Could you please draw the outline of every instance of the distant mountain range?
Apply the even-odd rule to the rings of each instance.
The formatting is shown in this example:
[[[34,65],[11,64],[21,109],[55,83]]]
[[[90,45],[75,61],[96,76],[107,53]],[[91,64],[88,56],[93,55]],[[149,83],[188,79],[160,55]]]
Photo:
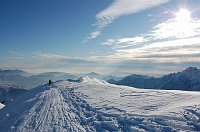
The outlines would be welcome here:
[[[72,74],[61,72],[48,72],[35,75],[32,75],[24,71],[20,70],[0,70],[0,86],[5,85],[12,86],[16,88],[27,89],[31,89],[38,86],[48,82],[49,78],[53,81],[62,80],[66,80],[70,79],[75,80],[81,77],[87,76],[91,78],[96,78],[104,80],[110,83],[120,85],[124,85],[138,88],[159,89],[180,90],[192,90],[196,91],[196,90],[200,91],[200,70],[195,67],[190,67],[185,70],[181,72],[176,73],[172,73],[168,75],[165,75],[159,78],[140,75],[133,74],[125,77],[120,77],[109,75],[102,75],[94,72],[83,74]]]
[[[77,79],[81,77],[87,76],[91,78],[96,78],[104,80],[107,80],[105,81],[112,79],[119,80],[123,79],[121,77],[102,75],[99,74],[94,72],[83,74],[71,74],[63,72],[49,72],[33,75],[31,75],[31,74],[21,70],[0,70],[0,86],[5,85],[10,85],[18,88],[25,89],[31,89],[38,86],[48,82],[51,78],[52,81],[63,80],[73,79],[71,80]]]
[[[102,75],[98,73],[94,72],[89,72],[91,73],[87,73],[83,74],[84,73],[79,74],[75,74],[76,76],[80,78],[81,77],[86,77],[86,76],[90,78],[95,78],[107,81],[108,80],[112,79],[116,80],[120,80],[124,78],[125,77],[121,77],[110,75]]]
[[[10,85],[18,88],[25,89],[30,89],[42,84],[47,83],[50,78],[52,81],[63,80],[71,79],[75,79],[79,78],[75,76],[67,73],[57,72],[51,72],[43,73],[35,75],[32,75],[23,71],[19,70],[0,70],[0,86],[5,85]]]
[[[121,85],[124,85],[139,88],[146,88],[151,89],[151,88],[155,89],[159,89],[176,90],[181,90],[196,91],[200,91],[200,70],[195,67],[190,67],[185,70],[181,72],[174,73],[168,74],[170,75],[165,75],[162,77],[158,78],[140,75],[137,75],[133,74],[126,77],[121,80],[118,81],[113,79],[106,81],[113,84]]]
[[[17,75],[26,76],[30,75],[30,74],[24,71],[20,70],[4,70],[0,69],[0,75]]]

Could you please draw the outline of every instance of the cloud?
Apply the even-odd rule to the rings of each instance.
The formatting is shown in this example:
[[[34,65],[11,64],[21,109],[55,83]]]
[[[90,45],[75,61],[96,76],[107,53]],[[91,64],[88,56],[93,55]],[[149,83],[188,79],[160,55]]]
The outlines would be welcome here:
[[[86,43],[87,41],[95,38],[101,34],[100,30],[97,30],[91,33],[90,34],[87,38],[86,36],[86,38],[83,42],[82,40],[82,43]]]
[[[97,21],[96,25],[100,28],[102,28],[113,22],[116,19],[121,16],[128,15],[132,14],[137,13],[146,9],[153,7],[158,6],[169,1],[170,0],[152,0],[147,2],[146,0],[133,0],[135,1],[129,0],[115,0],[115,2],[110,6],[106,9],[97,14],[96,18],[97,20]]]
[[[86,58],[77,57],[73,57],[65,55],[58,54],[52,53],[35,52],[29,55],[25,54],[23,59],[9,58],[11,59],[5,58],[0,58],[1,62],[3,62],[4,63],[0,64],[0,68],[11,69],[20,69],[32,72],[42,72],[55,71],[74,72],[78,73],[79,72],[91,72],[93,68],[94,69],[99,66],[99,62],[98,62],[95,60],[90,60],[89,58],[85,57]],[[16,54],[16,52],[12,52],[9,54]]]
[[[98,51],[100,50],[96,51],[91,51],[90,54],[102,53],[101,52],[103,51]]]
[[[200,36],[200,20],[196,18],[191,18],[191,20],[185,22],[175,20],[177,19],[176,18],[170,19],[158,24],[152,28],[153,29],[145,34],[140,35],[130,38],[125,37],[123,38],[110,38],[106,40],[106,41],[101,44],[105,45],[109,45],[112,46],[113,49],[121,49],[133,46],[142,46],[151,44],[154,42],[162,42],[171,40],[175,40],[187,38],[193,38],[199,36]],[[187,43],[187,41],[189,39],[185,39]]]
[[[15,51],[9,51],[9,55],[8,58],[11,59],[24,59],[26,56],[23,54],[19,53]]]
[[[49,60],[57,60],[70,58],[67,56],[57,54],[43,53],[34,53],[34,55],[32,57],[36,59]]]
[[[115,49],[116,53],[112,54],[108,56],[93,56],[91,59],[102,61],[110,63],[119,63],[122,61],[130,61],[130,60],[155,63],[172,63],[195,62],[199,62],[200,64],[200,49],[199,51],[200,45],[200,40],[199,36],[194,38],[189,38],[174,40],[158,42],[155,42],[149,43],[140,47],[134,47],[127,49]]]
[[[94,31],[96,32],[92,32],[88,38],[88,39],[92,39],[95,38],[101,34],[100,31]]]
[[[200,38],[196,37],[197,38],[193,38],[174,40],[161,42],[157,42],[146,45],[140,48],[131,49],[127,50],[118,50],[116,54],[116,56],[126,59],[146,60],[149,60],[157,62],[171,62],[175,63],[186,62],[200,62],[200,49],[199,51],[200,45]]]
[[[94,24],[96,27],[96,31],[91,33],[87,38],[87,40],[96,38],[98,36],[101,34],[101,30],[105,27],[112,23],[114,20],[120,17],[125,15],[129,15],[137,13],[153,7],[155,7],[168,2],[169,0],[151,0],[147,2],[146,0],[115,0],[109,7],[102,11],[97,14],[96,17],[97,22]]]
[[[81,64],[79,65],[92,63],[95,62],[87,59],[87,58],[71,57],[63,55],[58,54],[42,53],[36,53],[31,57],[33,58],[41,61],[45,61],[53,64],[52,62],[56,62],[54,64],[56,63],[60,63],[71,64],[69,65],[74,64]]]
[[[188,22],[181,22],[177,21],[174,17],[174,19],[171,19],[157,25],[153,28],[153,30],[151,34],[154,39],[163,39],[180,38],[184,38],[193,37],[199,35],[200,35],[200,20],[196,19],[192,19]]]
[[[113,49],[125,48],[128,47],[132,46],[137,45],[140,43],[142,43],[148,41],[148,39],[143,37],[144,36],[137,36],[139,37],[127,38],[111,38],[106,40],[106,41],[100,44],[107,45],[113,45]]]

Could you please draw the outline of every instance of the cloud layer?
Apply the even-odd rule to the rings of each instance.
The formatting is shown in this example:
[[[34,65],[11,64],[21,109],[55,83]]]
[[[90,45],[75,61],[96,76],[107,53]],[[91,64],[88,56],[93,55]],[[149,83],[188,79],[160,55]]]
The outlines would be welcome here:
[[[147,32],[146,34],[140,35],[135,36],[131,38],[123,37],[125,38],[110,38],[101,44],[112,46],[111,47],[116,53],[112,55],[105,57],[109,60],[131,60],[144,61],[154,63],[200,63],[200,49],[199,51],[200,45],[200,20],[196,18],[192,18],[188,21],[177,21],[176,18],[171,18],[154,26],[151,31]]]

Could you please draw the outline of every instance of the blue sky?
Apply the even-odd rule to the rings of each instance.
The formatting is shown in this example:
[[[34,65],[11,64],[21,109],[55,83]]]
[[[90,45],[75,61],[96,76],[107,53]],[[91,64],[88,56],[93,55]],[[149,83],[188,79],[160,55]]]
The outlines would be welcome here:
[[[180,71],[190,66],[199,66],[200,62],[200,18],[199,14],[200,1],[182,0],[132,0],[75,0],[0,0],[0,42],[1,46],[0,51],[0,68],[5,69],[21,69],[30,72],[62,71],[72,73],[89,72],[93,71],[103,74],[125,75],[134,73],[158,76],[172,72]]]

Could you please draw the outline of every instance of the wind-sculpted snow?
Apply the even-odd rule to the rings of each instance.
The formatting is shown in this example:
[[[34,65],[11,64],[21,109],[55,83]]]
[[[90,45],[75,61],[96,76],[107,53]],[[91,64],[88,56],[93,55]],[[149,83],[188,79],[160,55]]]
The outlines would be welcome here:
[[[25,132],[33,131],[44,132],[55,131],[59,132],[68,131],[168,131],[177,131],[181,130],[198,131],[200,130],[200,92],[194,92],[173,91],[155,90],[146,90],[108,84],[97,81],[83,79],[84,81],[71,82],[65,81],[59,81],[54,83],[50,86],[46,85],[38,87],[29,91],[7,106],[0,110],[0,132],[11,131]]]

